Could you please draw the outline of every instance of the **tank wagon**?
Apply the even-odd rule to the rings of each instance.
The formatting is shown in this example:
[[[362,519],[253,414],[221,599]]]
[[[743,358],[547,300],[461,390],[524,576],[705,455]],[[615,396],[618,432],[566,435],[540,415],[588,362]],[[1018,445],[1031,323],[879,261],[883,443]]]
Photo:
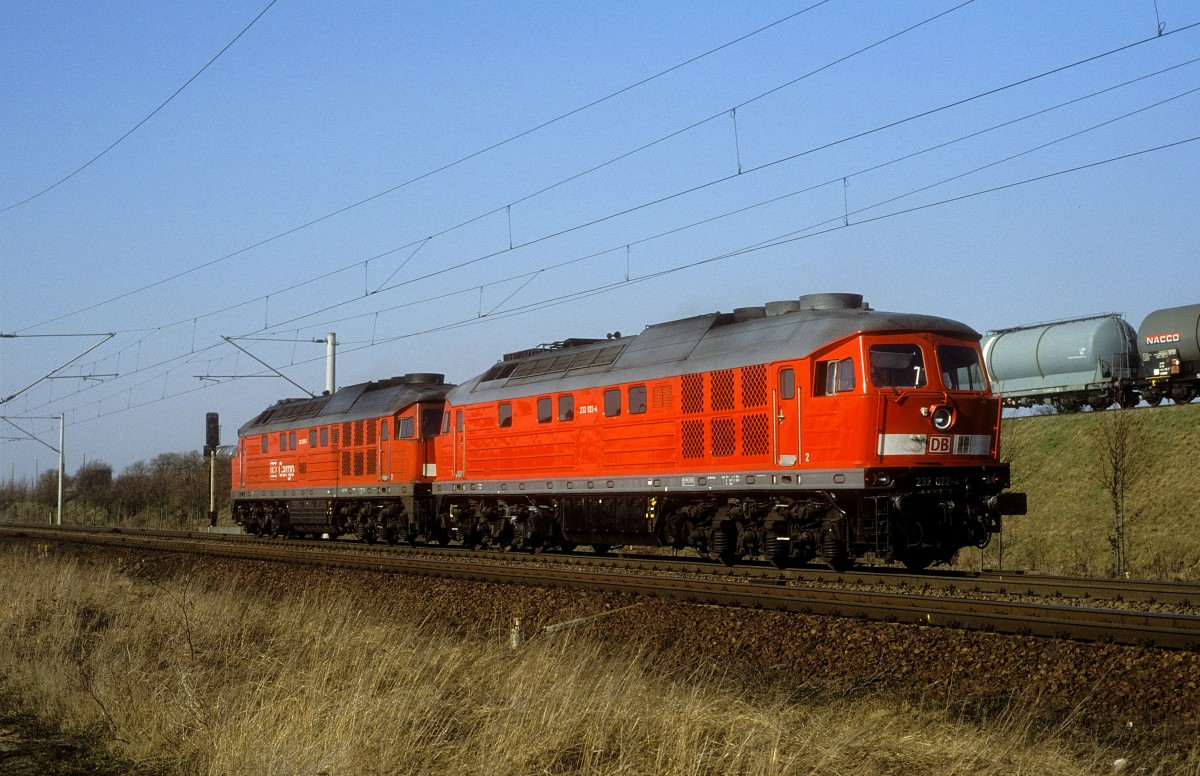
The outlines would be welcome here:
[[[506,355],[488,371],[450,390],[437,447],[438,476],[432,488],[447,530],[467,544],[559,548],[589,545],[601,553],[615,544],[690,547],[728,563],[745,556],[764,556],[778,566],[817,558],[838,569],[860,559],[897,560],[914,569],[950,559],[961,547],[986,545],[1006,514],[1024,514],[1024,494],[1006,492],[1010,471],[998,458],[1000,400],[990,389],[979,347],[980,334],[963,324],[934,316],[874,311],[857,294],[825,294],[652,325],[636,336],[566,340]]]
[[[239,429],[237,447],[232,463],[232,509],[234,522],[255,535],[318,536],[354,533],[367,542],[424,539],[446,542],[448,535],[439,529],[431,491],[436,469],[433,439],[439,430],[445,394],[451,389],[440,374],[414,373],[381,381],[356,384],[319,397],[279,400]]]
[[[1005,406],[1022,408],[1048,403],[1061,412],[1074,412],[1087,405],[1100,411],[1115,402],[1131,407],[1138,402],[1136,383],[1138,364],[1136,338],[1132,327],[1118,314],[1105,314],[991,331],[984,343],[983,352],[994,390],[1002,395]]]
[[[1144,400],[1154,406],[1167,397],[1180,404],[1192,401],[1200,392],[1200,304],[1156,310],[1148,315],[1136,332],[1121,315],[1114,313],[994,330],[984,341],[983,352],[994,390],[1002,396],[1005,407],[1053,406],[1058,412],[1075,412],[1086,406],[1098,411],[1115,404],[1129,408]]]
[[[1157,405],[1166,397],[1180,403],[1188,403],[1200,393],[1200,303],[1179,307],[1160,309],[1147,316],[1138,329],[1138,343],[1141,348],[1140,375],[1143,385],[1141,392],[1143,398],[1152,405]]]

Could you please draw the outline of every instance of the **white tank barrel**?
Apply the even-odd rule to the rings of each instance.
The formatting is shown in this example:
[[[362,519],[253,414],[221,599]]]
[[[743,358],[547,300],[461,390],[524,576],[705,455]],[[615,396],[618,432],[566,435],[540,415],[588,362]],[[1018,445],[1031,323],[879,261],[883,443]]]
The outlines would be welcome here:
[[[1114,314],[994,331],[984,342],[984,357],[995,390],[1007,397],[1050,395],[1093,388],[1132,376],[1137,354],[1133,329],[1120,315]]]

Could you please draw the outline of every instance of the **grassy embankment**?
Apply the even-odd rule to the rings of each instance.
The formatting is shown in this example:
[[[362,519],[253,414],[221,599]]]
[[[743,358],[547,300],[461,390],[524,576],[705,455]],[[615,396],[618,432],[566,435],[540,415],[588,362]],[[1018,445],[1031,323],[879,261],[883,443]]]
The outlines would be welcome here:
[[[666,664],[647,649],[603,647],[577,635],[534,638],[514,651],[503,636],[506,622],[465,629],[419,621],[423,613],[401,611],[368,591],[347,596],[284,582],[262,600],[240,589],[235,575],[205,573],[199,565],[164,574],[111,561],[92,564],[0,546],[0,586],[7,592],[0,616],[0,691],[55,725],[96,740],[136,773],[204,774],[551,773],[706,774],[989,774],[1094,773],[1111,771],[1113,754],[1071,742],[1064,731],[1039,729],[1018,710],[991,714],[988,722],[958,716],[953,698],[902,701],[852,693],[841,697],[798,693],[795,687],[749,691],[717,667],[698,669]]]
[[[1003,538],[1004,568],[1093,575],[1111,574],[1113,567],[1113,511],[1108,490],[1095,479],[1096,468],[1103,465],[1103,455],[1098,449],[1102,423],[1113,423],[1117,412],[1104,412],[1005,419],[1002,435],[1002,455],[1011,461],[1013,488],[1028,493],[1029,515],[1006,517]],[[1123,411],[1130,421],[1129,439],[1139,472],[1126,493],[1129,576],[1200,579],[1200,404]],[[984,564],[995,569],[998,562],[998,543],[994,540],[984,555]],[[979,565],[978,551],[963,550],[958,565],[970,567]]]

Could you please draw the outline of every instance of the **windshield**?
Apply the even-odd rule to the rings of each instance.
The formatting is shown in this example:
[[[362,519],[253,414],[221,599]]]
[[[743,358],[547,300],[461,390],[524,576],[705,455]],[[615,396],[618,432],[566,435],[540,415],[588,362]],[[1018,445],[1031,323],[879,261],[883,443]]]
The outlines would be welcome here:
[[[927,386],[927,378],[922,351],[919,346],[912,344],[896,344],[894,345],[872,345],[869,352],[870,380],[877,388],[919,388]]]
[[[963,346],[940,345],[937,350],[943,385],[950,390],[984,391],[987,387],[977,352],[974,348]]]

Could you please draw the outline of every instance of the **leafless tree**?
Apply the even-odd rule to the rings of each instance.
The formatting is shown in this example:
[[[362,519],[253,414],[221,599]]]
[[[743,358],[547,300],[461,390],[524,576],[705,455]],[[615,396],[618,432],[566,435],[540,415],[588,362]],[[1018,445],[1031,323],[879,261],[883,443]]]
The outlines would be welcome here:
[[[1109,496],[1113,517],[1113,527],[1110,540],[1114,555],[1114,574],[1121,577],[1126,573],[1128,565],[1129,531],[1132,518],[1127,508],[1127,496],[1148,469],[1148,447],[1142,427],[1142,414],[1133,409],[1096,413],[1092,442],[1094,450],[1091,477]]]

